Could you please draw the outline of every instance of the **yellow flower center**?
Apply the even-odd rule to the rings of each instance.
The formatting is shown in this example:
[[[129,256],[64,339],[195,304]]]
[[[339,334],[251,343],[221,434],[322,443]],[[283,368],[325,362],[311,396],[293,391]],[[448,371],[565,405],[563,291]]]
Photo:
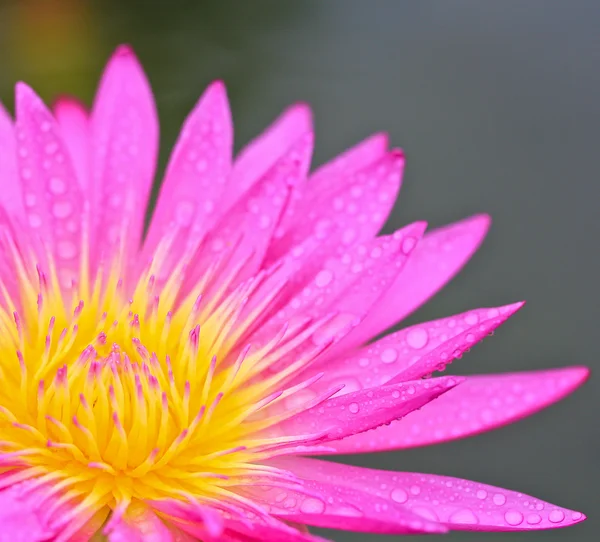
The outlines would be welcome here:
[[[0,312],[0,472],[4,472],[3,487],[25,479],[55,495],[48,513],[67,503],[75,504],[69,516],[86,518],[102,509],[123,510],[134,500],[200,500],[205,503],[238,502],[243,499],[227,488],[242,485],[254,476],[269,476],[271,469],[256,463],[267,456],[274,439],[256,435],[281,419],[271,405],[295,392],[295,387],[276,394],[296,367],[259,378],[265,367],[298,343],[293,340],[283,343],[280,336],[261,347],[244,349],[244,341],[255,315],[265,307],[259,306],[244,316],[248,296],[258,285],[260,277],[228,292],[227,277],[219,277],[220,287],[206,300],[200,295],[219,270],[215,267],[181,299],[181,277],[185,276],[183,262],[162,282],[156,278],[157,267],[152,263],[130,290],[118,276],[124,266],[116,261],[89,279],[87,257],[83,257],[77,285],[62,290],[51,256],[47,258],[48,273],[36,268],[13,244],[10,252],[18,282],[15,291],[1,284],[3,301]]]

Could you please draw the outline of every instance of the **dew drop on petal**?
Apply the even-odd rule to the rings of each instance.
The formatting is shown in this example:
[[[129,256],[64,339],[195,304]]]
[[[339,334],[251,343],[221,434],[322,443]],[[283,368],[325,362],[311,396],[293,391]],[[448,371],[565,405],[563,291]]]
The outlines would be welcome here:
[[[28,215],[28,221],[30,226],[34,228],[38,228],[42,225],[42,221],[40,217],[36,214],[32,213]]]
[[[359,412],[360,408],[358,404],[358,403],[353,402],[348,406],[348,410],[352,413],[355,414]]]
[[[63,201],[61,202],[56,202],[52,208],[52,212],[55,217],[60,219],[68,217],[72,212],[73,209],[71,203],[68,201]]]
[[[392,348],[387,348],[382,352],[380,357],[381,357],[382,362],[386,364],[393,363],[397,358],[397,353],[396,349]]]
[[[542,518],[539,514],[535,513],[531,514],[529,514],[526,519],[527,523],[531,525],[535,525],[539,524],[542,520]]]
[[[487,491],[481,489],[477,491],[476,495],[478,499],[483,500],[487,498]]]
[[[565,520],[565,515],[563,511],[559,510],[554,510],[549,514],[548,518],[550,522],[555,523],[559,523]]]
[[[408,495],[406,491],[401,488],[397,488],[392,491],[391,496],[392,500],[400,504],[406,503],[408,499]]]
[[[493,501],[495,505],[501,506],[505,504],[506,503],[506,499],[505,495],[498,493],[496,493],[493,497]]]
[[[417,327],[409,330],[407,334],[406,340],[408,345],[412,348],[417,349],[421,349],[427,344],[428,340],[428,333],[424,328]]]
[[[310,514],[320,514],[324,512],[325,508],[325,503],[319,499],[310,497],[305,499],[301,504],[300,509],[303,513]]]
[[[470,312],[472,313],[467,314],[464,319],[466,324],[471,326],[476,325],[479,321],[479,317],[477,313],[476,313]]]
[[[57,246],[57,251],[60,258],[65,259],[70,259],[76,256],[77,252],[75,245],[69,241],[60,241]]]
[[[520,525],[523,521],[523,515],[518,511],[512,510],[508,510],[504,515],[505,520],[508,525],[515,526]]]
[[[64,194],[66,191],[66,184],[61,178],[57,177],[52,177],[49,182],[49,191],[56,195]]]
[[[33,207],[36,203],[37,199],[35,194],[31,193],[27,193],[24,197],[25,205],[28,207]]]
[[[315,283],[317,287],[324,287],[328,285],[332,281],[333,277],[333,273],[329,270],[323,270],[319,272],[315,278]]]

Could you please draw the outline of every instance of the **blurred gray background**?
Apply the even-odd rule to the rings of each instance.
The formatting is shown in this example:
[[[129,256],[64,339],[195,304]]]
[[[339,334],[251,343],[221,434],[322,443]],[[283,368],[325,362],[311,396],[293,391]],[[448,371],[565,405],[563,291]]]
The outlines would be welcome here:
[[[600,102],[600,3],[593,1],[512,0],[414,1],[389,0],[231,1],[164,1],[0,0],[0,98],[11,108],[13,83],[21,78],[34,86],[48,101],[59,92],[76,93],[89,103],[102,66],[117,43],[131,42],[143,62],[156,93],[162,126],[162,164],[186,114],[207,83],[218,77],[227,81],[236,124],[237,147],[262,128],[286,105],[300,99],[311,103],[316,115],[317,164],[374,131],[384,129],[407,153],[408,165],[401,196],[388,227],[426,218],[434,227],[480,211],[492,213],[494,224],[487,241],[463,274],[409,321],[431,319],[481,306],[494,306],[526,298],[528,306],[491,338],[451,368],[460,373],[496,372],[582,364],[598,367],[598,279],[600,275],[598,197]],[[586,513],[591,519],[572,530],[515,534],[451,534],[446,540],[485,541],[594,541],[600,528],[599,495],[600,431],[597,414],[600,403],[600,380],[594,377],[582,390],[554,407],[510,427],[467,440],[428,448],[347,459],[357,464],[458,476],[520,490]],[[385,537],[329,532],[334,541],[393,540]]]

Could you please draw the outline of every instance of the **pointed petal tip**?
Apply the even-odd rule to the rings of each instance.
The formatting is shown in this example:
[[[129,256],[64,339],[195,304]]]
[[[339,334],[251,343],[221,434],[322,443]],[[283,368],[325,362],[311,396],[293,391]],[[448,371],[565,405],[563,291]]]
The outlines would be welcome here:
[[[129,44],[120,44],[115,50],[113,54],[113,57],[128,57],[135,56],[135,53],[132,46]]]
[[[492,223],[492,219],[490,215],[486,213],[479,213],[465,219],[463,223],[471,223],[474,227],[477,226],[487,233]]]
[[[105,71],[112,66],[133,66],[141,70],[142,70],[141,64],[132,46],[127,44],[124,44],[117,47],[109,59],[105,69]]]
[[[74,96],[67,94],[59,94],[52,102],[52,110],[56,112],[57,110],[61,110],[69,108],[76,108],[83,111],[87,111],[87,107],[81,100]]]
[[[298,101],[289,106],[285,111],[287,113],[299,113],[307,115],[312,117],[312,110],[310,104],[307,102],[302,101]]]
[[[591,369],[586,366],[572,366],[562,369],[558,369],[568,373],[568,376],[572,379],[573,385],[573,389],[577,388],[586,382],[589,378],[591,374]]]
[[[298,123],[298,125],[302,127],[300,131],[313,132],[313,115],[311,105],[307,102],[299,101],[286,108],[279,118],[279,122],[284,120],[291,122]]]
[[[505,319],[507,319],[513,315],[521,309],[526,305],[526,301],[522,300],[517,302],[512,303],[502,306],[498,307],[497,309],[501,314],[505,316]]]
[[[226,85],[223,79],[217,79],[213,81],[208,85],[207,90],[209,90],[213,92],[226,93]]]
[[[22,98],[30,96],[37,96],[35,92],[26,82],[18,81],[15,85],[15,97],[17,102]]]
[[[28,114],[32,108],[45,110],[47,109],[43,101],[33,88],[23,82],[17,82],[15,86],[15,120],[18,121],[18,118]]]
[[[401,160],[403,164],[405,160],[405,154],[402,148],[394,148],[389,151],[391,157],[397,159]]]

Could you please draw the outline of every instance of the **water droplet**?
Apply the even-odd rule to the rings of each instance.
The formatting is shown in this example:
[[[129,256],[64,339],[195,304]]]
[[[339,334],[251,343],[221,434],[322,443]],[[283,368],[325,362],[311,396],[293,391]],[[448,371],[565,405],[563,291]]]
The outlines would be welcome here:
[[[280,492],[275,496],[275,502],[279,503],[283,501],[287,498],[287,493],[284,491]]]
[[[32,213],[28,215],[28,220],[31,227],[36,228],[40,227],[42,225],[42,221],[39,215]]]
[[[66,183],[60,178],[56,177],[52,177],[49,182],[49,188],[52,193],[56,195],[64,194],[66,191]]]
[[[405,490],[400,488],[397,488],[392,491],[391,496],[392,500],[396,502],[402,504],[408,501],[408,495],[406,491]]]
[[[393,363],[397,358],[398,357],[396,349],[392,348],[387,348],[382,352],[380,357],[381,357],[382,362],[386,364]]]
[[[356,237],[356,231],[352,229],[348,229],[344,231],[342,238],[342,243],[347,246],[348,245],[352,244]]]
[[[451,523],[459,524],[472,525],[478,523],[478,519],[471,509],[465,508],[455,512],[448,518]]]
[[[520,525],[523,521],[523,515],[518,511],[514,510],[510,510],[505,513],[504,518],[507,524],[514,526]]]
[[[427,344],[428,340],[428,333],[425,329],[418,327],[409,330],[407,334],[406,341],[409,346],[415,349],[421,349]]]
[[[24,200],[27,207],[33,207],[36,203],[37,199],[35,194],[31,193],[27,193],[29,194],[25,194]]]
[[[323,270],[319,272],[315,278],[315,282],[316,286],[321,288],[326,286],[330,283],[333,278],[333,273],[329,270]]]
[[[486,490],[481,489],[477,491],[476,496],[481,500],[482,500],[486,499],[488,494]]]
[[[175,213],[177,222],[182,226],[189,226],[192,220],[195,208],[194,204],[188,201],[182,201],[177,204]]]
[[[550,522],[555,523],[559,523],[565,520],[565,515],[563,511],[559,510],[554,510],[549,514],[548,518]]]
[[[267,215],[262,215],[259,220],[259,228],[262,229],[266,229],[270,226],[272,222],[270,217]]]
[[[300,508],[301,512],[308,514],[320,514],[324,512],[325,508],[325,503],[319,499],[314,498],[310,497],[305,499],[301,504]]]
[[[465,320],[464,318],[466,324],[471,326],[476,325],[479,321],[479,317],[477,313],[470,313],[465,316]]]
[[[60,241],[57,245],[57,251],[60,258],[65,259],[70,259],[74,257],[77,253],[76,247],[72,242],[68,241]]]
[[[418,495],[421,493],[421,489],[418,485],[414,485],[410,487],[410,493],[413,495]]]
[[[535,525],[539,524],[542,520],[542,518],[539,514],[535,513],[527,515],[527,523],[531,525]]]
[[[493,497],[493,501],[495,505],[501,506],[505,504],[506,503],[506,499],[505,495],[498,493],[496,493]]]
[[[354,414],[358,413],[360,409],[358,403],[354,403],[356,402],[349,404],[348,409],[349,411]]]
[[[72,212],[72,204],[68,201],[60,201],[53,204],[52,208],[52,212],[55,217],[60,219],[68,217]]]

